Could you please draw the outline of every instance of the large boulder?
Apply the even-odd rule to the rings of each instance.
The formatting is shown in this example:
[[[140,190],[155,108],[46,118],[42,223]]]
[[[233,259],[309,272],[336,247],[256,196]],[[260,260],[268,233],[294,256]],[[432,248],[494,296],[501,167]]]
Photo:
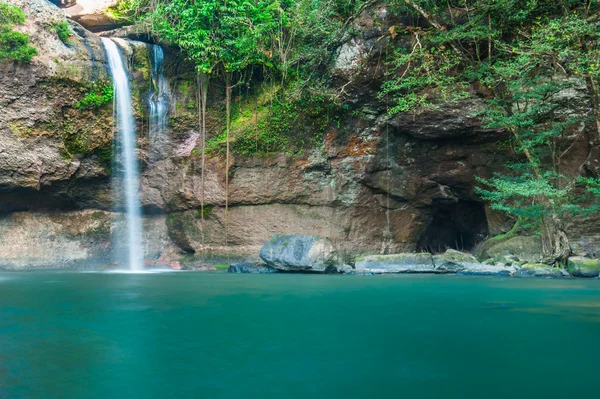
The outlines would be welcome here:
[[[355,271],[363,273],[365,272],[378,274],[389,273],[439,273],[444,271],[436,271],[432,255],[428,253],[400,253],[402,254],[382,255],[378,255],[366,256],[361,258],[357,258],[355,266]]]
[[[66,9],[66,13],[74,20],[93,32],[98,32],[113,29],[123,25],[113,18],[108,8],[115,6],[118,2],[117,0],[77,0],[72,2],[71,6]]]
[[[479,263],[473,255],[452,249],[448,249],[445,253],[433,256],[433,260],[436,270],[440,272],[445,272],[452,273],[461,271],[466,269],[470,265]]]
[[[526,261],[529,263],[539,263],[542,259],[542,246],[540,237],[536,236],[517,236],[509,239],[496,242],[493,238],[483,243],[474,250],[474,255],[481,259],[493,258],[498,261],[503,261],[506,256],[514,255],[520,260]]]
[[[268,266],[285,271],[310,272],[333,272],[337,271],[336,267],[339,263],[338,255],[332,243],[329,239],[317,236],[297,235],[273,235],[269,241],[263,245],[260,251],[260,257]]]
[[[576,277],[598,277],[600,274],[600,260],[596,259],[592,259],[583,257],[570,257],[568,261],[568,270],[570,274]]]
[[[533,277],[552,278],[556,278],[567,277],[570,275],[563,269],[553,267],[546,264],[527,263],[527,264],[522,265],[520,269],[514,274],[517,277]]]

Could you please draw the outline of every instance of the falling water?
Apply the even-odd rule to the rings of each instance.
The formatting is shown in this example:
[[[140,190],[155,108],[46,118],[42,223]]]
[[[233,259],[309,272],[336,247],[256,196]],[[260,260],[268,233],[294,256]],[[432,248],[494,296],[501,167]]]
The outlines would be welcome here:
[[[149,99],[150,117],[150,127],[149,131],[150,147],[150,162],[155,161],[159,159],[167,147],[168,143],[166,132],[167,119],[169,110],[169,90],[168,83],[164,74],[164,53],[162,47],[158,45],[152,45],[152,64],[153,70],[152,77],[154,89],[151,94]]]
[[[118,128],[117,138],[119,147],[122,153],[124,166],[124,176],[122,189],[125,195],[126,203],[126,220],[128,255],[129,267],[131,271],[142,271],[141,219],[141,209],[138,191],[139,185],[139,179],[138,162],[135,150],[136,133],[132,105],[132,100],[128,77],[122,56],[115,42],[107,38],[101,38],[107,53],[110,70],[113,78],[116,101],[116,113]]]

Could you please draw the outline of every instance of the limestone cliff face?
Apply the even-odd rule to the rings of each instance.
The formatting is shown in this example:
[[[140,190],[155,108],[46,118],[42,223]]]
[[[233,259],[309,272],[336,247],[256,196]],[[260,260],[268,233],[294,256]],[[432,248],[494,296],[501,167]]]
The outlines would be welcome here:
[[[475,175],[486,176],[501,168],[508,154],[498,143],[505,139],[504,132],[485,130],[472,114],[483,105],[476,97],[444,108],[416,115],[403,115],[390,119],[382,102],[375,97],[381,72],[376,63],[380,50],[373,22],[381,13],[375,9],[361,20],[364,35],[350,39],[340,50],[334,69],[337,82],[345,86],[346,96],[357,112],[328,127],[322,145],[307,149],[299,155],[274,154],[262,157],[245,157],[235,153],[231,169],[227,249],[225,245],[225,178],[223,157],[215,156],[206,161],[204,187],[201,183],[200,158],[193,145],[196,126],[194,72],[173,50],[166,49],[166,70],[172,96],[166,137],[157,142],[148,130],[148,99],[153,90],[149,44],[117,40],[128,61],[134,95],[142,172],[141,197],[145,212],[145,258],[166,264],[189,252],[199,256],[231,254],[257,258],[259,248],[273,233],[327,236],[336,244],[345,260],[351,262],[356,254],[455,247],[469,249],[479,241],[510,228],[510,220],[491,211],[474,193]],[[64,11],[44,0],[25,1],[8,0],[22,7],[28,16],[27,24],[20,28],[28,32],[40,53],[31,64],[0,64],[0,267],[75,267],[111,264],[113,255],[122,249],[112,237],[119,234],[122,216],[115,204],[122,203],[111,190],[113,137],[112,102],[91,109],[81,106],[81,101],[101,85],[111,83],[100,38],[70,19],[73,34],[66,44],[48,26],[49,21],[65,19]],[[210,100],[211,137],[219,133],[218,116],[223,106],[218,82],[214,82]],[[587,251],[596,251],[599,232],[592,230],[576,235]],[[564,157],[574,164],[591,151],[583,143]],[[203,224],[200,209],[203,194],[205,207]]]

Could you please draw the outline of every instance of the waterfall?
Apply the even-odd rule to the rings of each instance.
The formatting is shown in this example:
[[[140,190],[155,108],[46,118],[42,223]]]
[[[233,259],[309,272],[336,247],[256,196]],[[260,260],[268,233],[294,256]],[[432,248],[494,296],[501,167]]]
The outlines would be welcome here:
[[[150,153],[150,161],[152,162],[161,158],[161,154],[165,151],[168,145],[168,139],[166,133],[167,118],[169,111],[169,98],[170,96],[168,84],[164,74],[164,53],[161,45],[152,45],[152,70],[153,90],[149,99],[150,118],[149,129]]]
[[[141,239],[141,208],[138,190],[140,186],[139,181],[138,161],[135,149],[136,141],[135,123],[132,106],[132,99],[128,77],[123,58],[115,42],[107,38],[101,38],[108,57],[109,66],[113,79],[116,102],[116,116],[118,129],[117,136],[117,145],[121,152],[124,166],[124,174],[121,189],[125,196],[125,201],[128,260],[130,271],[140,271],[143,267],[143,253]]]

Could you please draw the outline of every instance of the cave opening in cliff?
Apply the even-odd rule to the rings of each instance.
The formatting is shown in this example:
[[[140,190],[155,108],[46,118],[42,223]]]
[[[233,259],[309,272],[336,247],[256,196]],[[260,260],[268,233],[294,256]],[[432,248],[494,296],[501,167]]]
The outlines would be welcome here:
[[[480,202],[472,201],[461,201],[451,204],[442,204],[436,206],[430,222],[427,228],[417,243],[417,249],[423,251],[434,253],[438,253],[443,252],[447,249],[454,249],[464,251],[470,251],[478,243],[487,237],[488,233],[488,227],[484,204]]]

